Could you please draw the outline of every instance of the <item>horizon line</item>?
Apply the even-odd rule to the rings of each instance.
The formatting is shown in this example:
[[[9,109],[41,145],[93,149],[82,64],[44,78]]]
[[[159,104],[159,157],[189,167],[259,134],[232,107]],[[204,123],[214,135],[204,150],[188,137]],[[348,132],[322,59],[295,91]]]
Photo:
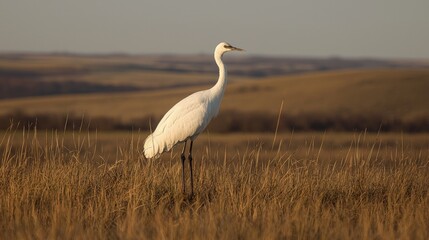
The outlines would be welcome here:
[[[110,52],[91,52],[69,51],[48,51],[26,50],[0,50],[0,55],[40,55],[53,56],[57,55],[70,56],[92,57],[105,56],[125,56],[129,57],[146,56],[211,56],[213,53],[161,53],[163,52],[155,53],[135,53],[114,51]],[[307,55],[298,55],[276,54],[265,54],[258,53],[254,54],[246,54],[246,56],[231,56],[231,58],[266,58],[289,59],[330,59],[353,60],[366,60],[393,61],[422,62],[429,63],[429,58],[407,57],[385,57],[363,56],[355,56],[329,55],[325,56]]]

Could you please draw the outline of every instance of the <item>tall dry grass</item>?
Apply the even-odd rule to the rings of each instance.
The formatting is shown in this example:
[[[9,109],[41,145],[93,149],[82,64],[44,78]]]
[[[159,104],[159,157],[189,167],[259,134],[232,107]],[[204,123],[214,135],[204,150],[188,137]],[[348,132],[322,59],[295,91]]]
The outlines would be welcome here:
[[[429,160],[427,146],[418,151],[407,152],[407,143],[400,141],[391,148],[383,148],[381,141],[370,143],[358,135],[343,155],[326,153],[323,143],[310,142],[306,148],[292,152],[279,145],[278,151],[268,152],[271,146],[256,145],[240,152],[229,152],[207,147],[195,153],[195,197],[189,198],[181,193],[181,165],[176,154],[165,154],[161,160],[149,161],[141,159],[139,136],[130,133],[128,138],[117,144],[116,154],[111,162],[99,151],[102,145],[95,134],[18,131],[9,130],[0,137],[1,160],[0,165],[0,239],[184,239],[348,239],[429,239],[429,171],[428,166]]]

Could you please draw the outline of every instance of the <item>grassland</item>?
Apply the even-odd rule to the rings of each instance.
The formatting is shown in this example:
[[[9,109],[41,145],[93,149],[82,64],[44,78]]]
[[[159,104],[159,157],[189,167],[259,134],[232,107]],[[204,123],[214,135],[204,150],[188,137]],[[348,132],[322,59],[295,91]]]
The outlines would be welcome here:
[[[233,83],[228,86],[221,110],[259,111],[264,112],[277,113],[282,100],[285,100],[285,111],[289,114],[304,112],[322,112],[332,114],[343,111],[364,114],[377,112],[391,116],[402,116],[407,118],[419,115],[428,115],[426,102],[429,102],[429,95],[425,93],[429,86],[429,70],[384,70],[339,71],[323,73],[314,73],[296,76],[273,77],[261,80],[250,80]],[[176,102],[185,96],[195,91],[210,87],[206,86],[192,87],[147,92],[107,94],[74,95],[16,99],[0,101],[0,114],[18,109],[31,113],[43,112],[48,113],[84,113],[88,116],[100,116],[115,117],[120,116],[125,120],[144,116],[149,114],[160,115],[167,110]]]
[[[192,92],[210,87],[217,77],[204,56],[188,58],[183,64],[174,58],[128,56],[12,55],[0,57],[0,81],[6,79],[2,84],[21,79],[42,84],[80,82],[85,86],[134,87],[133,92],[99,92],[42,96],[0,100],[0,130],[0,146],[0,239],[313,239],[429,239],[429,134],[429,113],[428,108],[429,70],[425,68],[392,69],[395,65],[375,61],[370,63],[371,69],[353,69],[306,73],[298,75],[283,75],[287,73],[344,68],[367,63],[363,61],[347,62],[333,59],[327,69],[326,62],[270,60],[257,58],[238,61],[232,58],[232,81],[227,88],[220,115],[198,139],[194,146],[195,196],[184,195],[181,191],[181,166],[177,147],[157,160],[142,159],[142,144],[150,118],[153,124],[177,101]],[[130,131],[115,131],[115,123]],[[316,129],[321,132],[303,132]]]
[[[224,131],[216,126],[236,122],[242,126],[261,125],[244,128],[240,131],[272,131],[271,123],[275,122],[281,103],[284,102],[282,123],[279,130],[322,130],[351,131],[368,129],[372,131],[409,131],[416,132],[429,130],[429,111],[427,107],[429,96],[426,91],[429,87],[429,69],[372,69],[370,70],[348,70],[298,75],[239,80],[230,84],[227,89],[218,122],[213,125],[213,131]],[[146,130],[149,125],[148,119],[152,118],[153,124],[172,106],[182,98],[193,92],[211,87],[209,85],[183,87],[123,93],[80,94],[0,100],[0,115],[13,114],[17,111],[30,116],[53,115],[57,118],[73,115],[79,119],[83,116],[93,122],[94,126],[102,129],[101,125],[125,125],[129,128]],[[196,75],[184,74],[176,74],[179,80],[188,77],[192,80]],[[99,126],[95,125],[97,117],[105,120]],[[234,125],[226,128],[234,131]],[[151,81],[142,77],[142,82]],[[112,81],[118,77],[113,74]],[[127,73],[122,78],[127,79]]]
[[[141,140],[146,133],[65,133],[25,131],[9,131],[1,134],[0,151],[0,226],[2,239],[154,239],[181,239],[185,238],[236,239],[425,239],[429,238],[429,193],[429,137],[424,135],[320,133],[281,134],[273,144],[273,134],[228,135],[204,134],[195,147],[194,160],[196,194],[191,198],[181,192],[181,168],[177,150],[153,162],[141,158]]]
[[[429,87],[429,71],[424,62],[412,62],[330,59],[294,59],[250,57],[246,58],[227,58],[231,76],[218,120],[212,126],[212,131],[222,132],[237,131],[272,131],[282,101],[284,105],[279,131],[318,131],[329,130],[342,131],[403,131],[412,132],[429,131],[429,112],[427,106],[429,95],[425,92]],[[193,92],[209,88],[216,80],[216,68],[210,56],[158,56],[98,55],[30,54],[0,55],[0,129],[6,129],[11,121],[20,122],[24,125],[34,124],[35,119],[43,119],[43,128],[51,129],[63,127],[58,119],[85,119],[92,123],[92,129],[109,130],[139,129],[148,131],[149,119],[155,124],[165,112],[179,100]],[[301,75],[284,75],[297,72]]]

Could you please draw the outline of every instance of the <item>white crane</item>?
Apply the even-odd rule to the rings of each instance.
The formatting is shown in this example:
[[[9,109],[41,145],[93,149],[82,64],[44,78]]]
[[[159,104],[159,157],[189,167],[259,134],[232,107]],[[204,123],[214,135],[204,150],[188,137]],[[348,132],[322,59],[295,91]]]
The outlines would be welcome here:
[[[235,50],[242,51],[242,49],[232,46],[225,42],[221,42],[216,47],[214,53],[214,59],[219,68],[219,77],[217,82],[212,88],[194,93],[183,99],[172,107],[163,117],[152,134],[147,137],[144,144],[144,156],[147,158],[158,158],[164,152],[171,150],[176,144],[184,142],[184,146],[181,154],[183,191],[185,194],[185,153],[187,141],[190,140],[190,145],[188,158],[190,167],[191,195],[193,195],[192,151],[193,142],[197,137],[207,126],[214,117],[218,114],[220,106],[224,93],[227,82],[226,69],[222,59],[224,53]]]

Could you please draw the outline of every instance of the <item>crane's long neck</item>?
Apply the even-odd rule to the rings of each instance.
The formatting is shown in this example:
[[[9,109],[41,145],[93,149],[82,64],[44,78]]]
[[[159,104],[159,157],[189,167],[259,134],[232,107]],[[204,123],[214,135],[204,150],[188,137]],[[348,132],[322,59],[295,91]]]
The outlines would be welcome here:
[[[210,89],[213,97],[220,97],[219,101],[220,100],[222,99],[227,82],[227,75],[226,68],[222,60],[222,53],[215,52],[214,55],[215,61],[218,66],[219,70],[219,77],[217,83]]]

